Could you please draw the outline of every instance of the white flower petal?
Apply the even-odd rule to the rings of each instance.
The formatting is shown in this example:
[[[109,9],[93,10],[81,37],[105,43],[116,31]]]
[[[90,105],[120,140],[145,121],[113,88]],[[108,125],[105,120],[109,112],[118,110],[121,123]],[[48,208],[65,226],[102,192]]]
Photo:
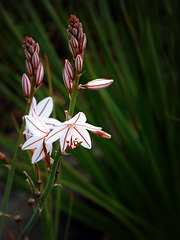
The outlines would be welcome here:
[[[43,144],[41,144],[34,152],[32,158],[32,163],[35,163],[41,160],[45,155],[44,149],[43,148]]]
[[[48,118],[52,112],[53,106],[53,101],[51,97],[48,97],[44,99],[37,104],[39,105],[37,105],[35,110],[37,115],[40,117],[44,117]]]
[[[29,116],[25,116],[27,130],[28,128],[30,132],[34,135],[39,136],[45,135],[48,133],[45,130],[43,125],[38,120],[34,118]]]
[[[39,145],[43,143],[44,137],[45,136],[39,136],[41,137],[37,136],[34,136],[30,138],[23,144],[24,145],[20,148],[23,150],[34,149],[38,147]]]
[[[37,104],[35,97],[33,97],[31,105],[29,112],[29,116],[33,116],[33,111],[35,108]]]
[[[90,136],[87,130],[79,127],[74,127],[74,129],[76,132],[77,138],[78,138],[77,140],[79,143],[82,142],[81,145],[86,148],[91,149],[91,141]]]
[[[71,139],[71,135],[72,129],[68,128],[66,128],[65,130],[64,128],[64,132],[63,130],[61,137],[60,135],[60,140],[61,152],[64,152],[66,149],[68,145],[67,141],[70,141]]]
[[[79,127],[86,128],[88,130],[93,131],[97,131],[103,129],[101,127],[97,127],[93,125],[87,123],[83,123],[81,124],[77,124],[75,125]]]
[[[85,123],[87,119],[84,113],[82,112],[80,112],[74,116],[74,117],[65,123],[69,124],[78,124]]]
[[[48,144],[54,142],[61,137],[64,133],[65,129],[67,129],[68,126],[65,124],[61,124],[63,125],[54,128],[48,135],[45,140],[46,144]]]
[[[35,151],[32,157],[32,163],[35,163],[39,161],[45,157],[45,153],[44,151],[43,144],[41,144]],[[50,144],[46,144],[46,150],[48,154],[50,152],[51,154],[52,148],[52,143]]]
[[[51,130],[57,125],[61,124],[61,122],[56,119],[52,118],[42,118],[43,122],[45,123],[49,130],[50,128]]]

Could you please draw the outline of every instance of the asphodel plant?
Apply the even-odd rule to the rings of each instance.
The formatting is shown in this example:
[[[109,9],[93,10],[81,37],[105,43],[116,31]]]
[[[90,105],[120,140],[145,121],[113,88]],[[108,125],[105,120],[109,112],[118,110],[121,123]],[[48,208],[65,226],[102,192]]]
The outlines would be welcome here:
[[[53,99],[50,97],[43,98],[38,104],[34,96],[43,81],[44,73],[43,65],[39,60],[39,54],[40,48],[38,43],[36,43],[32,37],[26,37],[24,41],[23,47],[26,59],[26,63],[25,64],[27,72],[22,75],[22,88],[27,101],[27,105],[28,107],[23,118],[24,123],[20,135],[19,147],[22,143],[21,150],[30,150],[32,157],[32,164],[35,164],[35,168],[37,176],[37,187],[32,183],[36,197],[39,201],[30,220],[22,232],[19,233],[19,239],[24,239],[27,235],[33,226],[43,208],[43,206],[52,187],[56,184],[57,178],[57,173],[59,169],[62,156],[75,148],[81,146],[91,150],[92,145],[89,131],[101,137],[109,139],[111,135],[103,131],[101,127],[94,126],[86,122],[87,120],[85,113],[81,112],[77,113],[74,117],[74,111],[76,103],[76,99],[79,91],[84,91],[84,89],[99,90],[109,86],[114,81],[111,79],[98,79],[92,80],[82,85],[80,79],[83,73],[83,63],[87,40],[86,34],[84,33],[82,24],[75,15],[70,15],[68,22],[67,34],[69,38],[69,47],[72,57],[72,63],[66,59],[65,62],[62,75],[65,86],[69,94],[69,109],[65,111],[65,119],[59,119],[51,118],[50,116],[53,110]],[[44,190],[41,187],[41,176],[38,164],[41,160],[48,164],[50,171],[49,177]],[[2,212],[5,213],[5,207],[7,203],[8,197],[6,197]],[[57,154],[53,159],[52,152],[53,148]],[[24,144],[23,141],[22,135],[24,135]],[[54,144],[57,140],[59,144]],[[11,183],[13,178],[11,174]],[[30,177],[28,177],[30,183],[31,182]],[[12,168],[16,168],[14,164]],[[10,185],[9,185],[9,192],[11,187]]]

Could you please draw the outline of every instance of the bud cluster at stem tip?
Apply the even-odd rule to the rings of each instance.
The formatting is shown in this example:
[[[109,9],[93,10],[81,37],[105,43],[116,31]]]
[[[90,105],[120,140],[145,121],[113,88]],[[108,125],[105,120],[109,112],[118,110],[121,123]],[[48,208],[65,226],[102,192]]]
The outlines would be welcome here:
[[[31,81],[34,80],[35,82],[36,88],[40,85],[43,79],[44,75],[44,71],[43,66],[40,62],[39,60],[39,56],[40,48],[38,43],[36,43],[32,37],[26,36],[24,42],[23,47],[26,60],[25,64],[27,72],[29,75],[31,79]],[[22,86],[24,93],[27,98],[30,96],[30,92],[26,90],[32,89],[31,88],[31,84],[29,79],[27,75],[25,76],[27,77],[22,77]]]
[[[83,57],[84,51],[86,47],[87,40],[86,35],[83,31],[83,27],[81,22],[79,20],[75,15],[70,15],[68,22],[68,25],[67,34],[70,40],[69,43],[69,48],[72,55],[75,60],[77,58],[75,57],[79,54]]]

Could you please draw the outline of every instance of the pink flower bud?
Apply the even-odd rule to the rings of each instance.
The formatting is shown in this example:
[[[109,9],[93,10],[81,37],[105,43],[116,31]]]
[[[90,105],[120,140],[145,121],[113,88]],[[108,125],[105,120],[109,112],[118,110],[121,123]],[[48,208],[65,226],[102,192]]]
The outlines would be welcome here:
[[[31,90],[31,84],[29,79],[27,75],[25,74],[23,74],[22,79],[22,88],[25,96],[28,97],[30,96]]]
[[[72,35],[70,32],[68,28],[66,31],[67,32],[67,36],[68,36],[70,40]]]
[[[76,50],[75,49],[72,45],[71,39],[69,42],[69,48],[72,55],[75,60],[77,53],[76,55]]]
[[[78,49],[79,45],[79,44],[76,38],[72,35],[71,38],[72,46],[76,49]]]
[[[93,80],[84,85],[81,85],[80,88],[83,89],[85,88],[93,90],[97,90],[105,88],[112,84],[114,80],[110,79],[95,79],[97,80]]]
[[[98,136],[108,139],[111,138],[111,135],[101,130],[94,131],[90,130],[92,132]]]
[[[42,64],[40,63],[37,70],[36,77],[36,86],[38,87],[41,83],[43,79],[44,75],[44,69]]]
[[[85,52],[84,51],[86,47],[87,42],[87,38],[85,33],[83,33],[83,35],[82,39],[80,43],[80,46],[79,47],[81,52]]]
[[[26,58],[30,63],[31,61],[31,57],[30,53],[26,50],[24,50],[24,53]]]
[[[29,75],[32,76],[33,74],[33,70],[31,62],[30,63],[27,59],[25,64],[26,68],[26,69]]]
[[[65,60],[65,70],[66,72],[69,76],[72,81],[74,78],[74,70],[71,64],[68,60]]]
[[[72,83],[70,78],[66,71],[65,67],[64,66],[63,73],[63,77],[64,83],[66,87],[70,94],[71,94],[71,91],[73,87],[73,83]]]
[[[83,37],[83,29],[81,29],[78,34],[78,38],[77,36],[79,42],[81,42]]]
[[[37,52],[34,52],[32,56],[32,64],[35,69],[38,68],[39,62],[39,57]]]
[[[36,43],[35,51],[39,54],[40,51],[40,47],[38,43]]]
[[[81,56],[82,55],[77,55],[76,59],[75,60],[75,67],[78,74],[80,74],[82,70],[83,64],[83,60]]]
[[[29,51],[32,55],[34,52],[34,47],[31,45],[30,45],[28,51],[29,49]]]
[[[72,32],[75,37],[77,36],[78,30],[75,28],[73,28]]]

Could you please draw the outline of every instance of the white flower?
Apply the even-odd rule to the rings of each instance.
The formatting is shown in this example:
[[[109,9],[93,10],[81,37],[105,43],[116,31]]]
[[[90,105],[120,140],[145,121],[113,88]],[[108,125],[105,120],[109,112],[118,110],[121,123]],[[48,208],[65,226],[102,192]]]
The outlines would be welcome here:
[[[52,147],[52,143],[45,143],[45,137],[49,134],[49,130],[50,131],[46,125],[42,120],[42,119],[37,116],[33,115],[36,117],[29,116],[25,116],[25,117],[27,128],[31,133],[33,135],[23,144],[22,149],[22,150],[26,150],[35,149],[35,150],[32,157],[32,163],[35,163],[39,161],[40,161],[49,151],[51,155]]]
[[[53,129],[55,124],[59,124],[60,122],[58,120],[48,117],[51,115],[53,108],[53,101],[51,97],[48,97],[44,99],[37,104],[35,97],[33,97],[30,109],[29,114],[28,116],[33,117],[36,119],[37,117],[35,116],[38,116],[46,125],[50,130]],[[25,133],[26,139],[27,139],[32,136],[32,134],[26,125]]]
[[[62,151],[63,152],[67,149],[74,148],[79,144],[86,148],[91,149],[91,141],[90,136],[87,130],[91,131],[96,134],[103,137],[106,136],[106,138],[110,138],[112,136],[108,134],[102,131],[101,132],[101,127],[97,127],[90,124],[86,123],[86,117],[84,113],[80,112],[77,114],[71,119],[55,126],[55,127],[49,134],[46,138],[45,141],[46,144],[52,143],[58,139],[60,139],[61,152]]]

